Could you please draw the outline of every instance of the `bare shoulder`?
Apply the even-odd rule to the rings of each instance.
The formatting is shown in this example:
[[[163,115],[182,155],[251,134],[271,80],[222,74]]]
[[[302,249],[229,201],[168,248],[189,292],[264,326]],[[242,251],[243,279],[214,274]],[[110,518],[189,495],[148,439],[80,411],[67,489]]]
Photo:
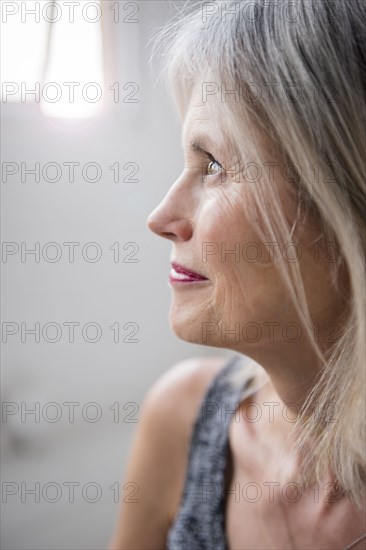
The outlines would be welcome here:
[[[228,358],[221,356],[212,356],[208,357],[195,357],[183,360],[177,363],[162,375],[149,390],[144,404],[153,416],[157,425],[163,426],[166,435],[165,442],[162,446],[164,453],[162,461],[166,467],[166,473],[171,476],[169,483],[170,490],[167,505],[168,522],[172,522],[178,507],[184,484],[191,438],[194,423],[204,396],[210,384],[228,362]],[[171,442],[168,446],[167,441]]]
[[[171,412],[172,408],[178,407],[187,409],[188,417],[190,411],[193,417],[197,411],[206,390],[211,381],[228,362],[228,358],[221,356],[211,356],[209,357],[195,357],[183,360],[174,365],[160,377],[151,387],[146,396],[145,403],[162,410],[167,409]]]
[[[110,549],[145,548],[143,550],[165,548],[167,532],[178,508],[183,489],[187,465],[191,435],[194,422],[205,393],[210,383],[228,361],[228,357],[218,356],[196,357],[183,360],[175,364],[156,380],[147,393],[143,401],[140,412],[140,418],[135,434],[124,476],[124,484],[133,483],[137,493],[137,503],[131,504],[126,501],[122,503],[116,532]]]

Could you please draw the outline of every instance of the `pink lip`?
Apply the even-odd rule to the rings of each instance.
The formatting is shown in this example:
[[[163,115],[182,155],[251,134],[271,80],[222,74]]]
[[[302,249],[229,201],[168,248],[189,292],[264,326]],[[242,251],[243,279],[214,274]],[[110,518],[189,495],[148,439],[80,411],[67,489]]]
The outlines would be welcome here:
[[[172,268],[178,273],[185,275],[184,279],[179,278],[175,278],[174,275],[170,274],[170,282],[190,282],[208,280],[207,277],[204,276],[196,272],[194,272],[189,269],[178,264],[174,262],[172,262]]]

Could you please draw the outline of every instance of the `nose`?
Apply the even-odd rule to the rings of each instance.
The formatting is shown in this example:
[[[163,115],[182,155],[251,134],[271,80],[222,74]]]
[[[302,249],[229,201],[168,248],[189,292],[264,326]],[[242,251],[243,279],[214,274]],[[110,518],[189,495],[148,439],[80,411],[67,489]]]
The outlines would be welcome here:
[[[175,241],[187,241],[192,237],[193,229],[192,208],[192,198],[188,194],[180,185],[178,180],[172,187],[159,205],[151,212],[146,221],[146,223],[150,230],[162,237]]]

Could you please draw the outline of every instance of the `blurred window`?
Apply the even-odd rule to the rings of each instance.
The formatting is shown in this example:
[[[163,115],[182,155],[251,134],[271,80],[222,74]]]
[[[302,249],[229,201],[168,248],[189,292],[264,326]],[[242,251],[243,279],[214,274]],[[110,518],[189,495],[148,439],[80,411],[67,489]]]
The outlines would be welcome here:
[[[24,103],[37,102],[44,115],[66,118],[86,118],[94,115],[102,109],[104,87],[102,25],[102,5],[100,1],[87,2],[61,1],[1,1],[1,101]]]

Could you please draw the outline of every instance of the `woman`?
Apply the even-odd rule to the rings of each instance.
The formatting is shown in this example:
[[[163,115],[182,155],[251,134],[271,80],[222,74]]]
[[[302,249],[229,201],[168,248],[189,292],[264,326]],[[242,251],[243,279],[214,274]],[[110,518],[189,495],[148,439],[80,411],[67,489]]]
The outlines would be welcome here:
[[[163,73],[171,83],[181,118],[185,166],[183,172],[148,219],[149,229],[172,242],[170,283],[172,292],[170,323],[175,333],[185,341],[234,350],[235,355],[223,364],[219,358],[183,361],[158,380],[146,397],[125,479],[136,487],[138,502],[123,501],[121,519],[111,548],[188,550],[201,549],[366,549],[365,502],[365,205],[366,3],[362,0],[240,1],[197,3],[160,32],[156,43],[164,52]]]

